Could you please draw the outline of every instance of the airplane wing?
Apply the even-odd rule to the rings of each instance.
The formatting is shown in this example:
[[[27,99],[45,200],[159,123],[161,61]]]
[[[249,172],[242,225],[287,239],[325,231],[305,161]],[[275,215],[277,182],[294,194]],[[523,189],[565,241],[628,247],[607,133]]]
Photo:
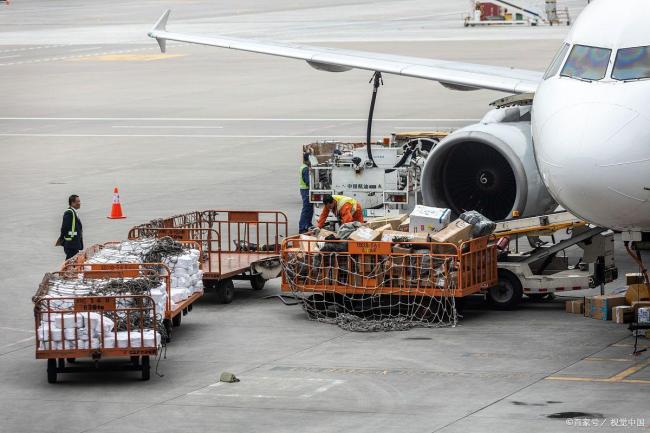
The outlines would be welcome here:
[[[304,60],[314,68],[330,72],[342,72],[354,69],[362,69],[366,70],[437,81],[446,87],[457,90],[466,90],[487,89],[517,94],[524,93],[534,93],[543,76],[541,72],[510,68],[422,58],[311,46],[261,41],[220,36],[212,37],[195,36],[167,31],[166,24],[171,10],[167,10],[159,19],[148,35],[156,39],[162,52],[166,51],[166,40],[198,44]]]

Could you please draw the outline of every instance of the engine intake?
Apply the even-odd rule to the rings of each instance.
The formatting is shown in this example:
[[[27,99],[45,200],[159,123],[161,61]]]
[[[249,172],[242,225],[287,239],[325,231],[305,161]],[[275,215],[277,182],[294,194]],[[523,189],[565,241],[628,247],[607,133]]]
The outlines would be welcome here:
[[[421,179],[423,197],[425,205],[450,208],[456,215],[469,210],[475,210],[494,220],[508,219],[517,210],[521,216],[537,215],[551,211],[558,206],[551,197],[541,179],[534,158],[529,117],[525,107],[511,107],[504,109],[496,109],[487,114],[481,123],[469,126],[454,132],[440,142],[428,156]]]

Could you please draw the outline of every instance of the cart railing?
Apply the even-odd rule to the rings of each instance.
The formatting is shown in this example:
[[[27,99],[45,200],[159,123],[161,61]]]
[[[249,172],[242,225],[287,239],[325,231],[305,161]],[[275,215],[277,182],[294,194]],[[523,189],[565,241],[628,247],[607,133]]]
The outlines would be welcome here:
[[[201,221],[206,227],[217,230],[220,234],[222,240],[221,247],[222,251],[234,253],[257,253],[262,254],[275,253],[279,254],[281,250],[281,242],[288,237],[288,221],[285,213],[277,211],[238,211],[206,210],[201,213]]]
[[[337,240],[327,241],[291,237],[283,242],[281,255],[283,266],[282,289],[286,291],[311,292],[331,292],[345,294],[444,296],[462,297],[496,284],[497,278],[496,247],[485,237],[466,241],[461,244],[421,242],[365,242]]]
[[[200,246],[201,256],[201,260],[205,261],[204,271],[213,272],[221,272],[221,251],[219,247],[220,243],[220,235],[216,230],[205,228],[168,228],[154,227],[147,224],[131,228],[128,234],[128,239],[138,239],[152,237],[158,238],[169,237],[180,242],[191,242]],[[216,266],[213,266],[210,258],[215,253],[217,257]]]
[[[219,235],[218,250],[231,253],[253,253],[266,254],[270,252],[280,254],[282,240],[288,237],[288,220],[285,213],[277,211],[243,211],[221,210],[205,210],[191,212],[166,218],[153,220],[133,228],[138,230],[155,229],[206,229],[215,230]]]
[[[99,270],[78,272],[71,270],[46,274],[33,298],[35,320],[36,358],[72,358],[91,357],[98,360],[100,357],[156,355],[160,338],[158,332],[155,302],[150,296],[144,295],[70,296],[49,296],[48,292],[53,279],[57,277],[74,281],[100,279],[149,277],[158,275],[155,271],[149,269],[131,270]]]

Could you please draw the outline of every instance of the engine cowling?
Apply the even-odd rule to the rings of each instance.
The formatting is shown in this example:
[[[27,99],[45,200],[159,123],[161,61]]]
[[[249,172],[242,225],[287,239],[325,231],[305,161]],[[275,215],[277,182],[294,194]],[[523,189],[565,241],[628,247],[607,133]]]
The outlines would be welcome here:
[[[532,216],[550,212],[558,207],[543,183],[537,168],[533,151],[530,121],[530,107],[507,107],[489,111],[480,122],[455,131],[440,142],[429,155],[424,167],[421,178],[422,194],[425,205],[450,208],[456,215],[468,210],[475,210],[494,220],[510,218],[515,210],[522,216]]]

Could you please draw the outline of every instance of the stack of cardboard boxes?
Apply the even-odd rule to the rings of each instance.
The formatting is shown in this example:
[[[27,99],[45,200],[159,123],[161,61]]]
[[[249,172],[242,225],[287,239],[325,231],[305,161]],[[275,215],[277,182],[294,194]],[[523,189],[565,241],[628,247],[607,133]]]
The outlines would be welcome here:
[[[363,268],[364,277],[380,279],[387,277],[403,280],[416,278],[416,284],[429,284],[431,280],[432,258],[427,256],[428,263],[421,263],[421,259],[415,259],[407,255],[415,253],[420,249],[427,252],[431,252],[429,245],[418,245],[431,242],[452,244],[446,247],[442,246],[432,252],[442,254],[448,253],[455,254],[456,250],[454,246],[472,238],[473,225],[459,219],[450,222],[451,213],[449,209],[437,208],[418,205],[409,215],[404,214],[370,219],[350,235],[341,251],[351,251],[350,241],[360,243],[379,241],[389,243],[382,248],[386,253],[383,269],[378,269],[376,263],[367,263],[355,265]],[[314,253],[324,249],[327,240],[338,239],[337,234],[326,230],[319,230],[315,235],[307,234],[300,235],[300,242],[294,244],[296,253]],[[372,255],[367,255],[366,259],[371,260]]]
[[[626,275],[627,290],[625,294],[620,294],[600,295],[577,300],[572,300],[566,301],[566,312],[570,313],[579,314],[598,320],[610,320],[616,323],[623,324],[634,323],[632,322],[644,323],[646,312],[650,307],[650,286],[644,283],[642,274],[631,273]],[[646,335],[650,337],[650,332],[646,331]]]

